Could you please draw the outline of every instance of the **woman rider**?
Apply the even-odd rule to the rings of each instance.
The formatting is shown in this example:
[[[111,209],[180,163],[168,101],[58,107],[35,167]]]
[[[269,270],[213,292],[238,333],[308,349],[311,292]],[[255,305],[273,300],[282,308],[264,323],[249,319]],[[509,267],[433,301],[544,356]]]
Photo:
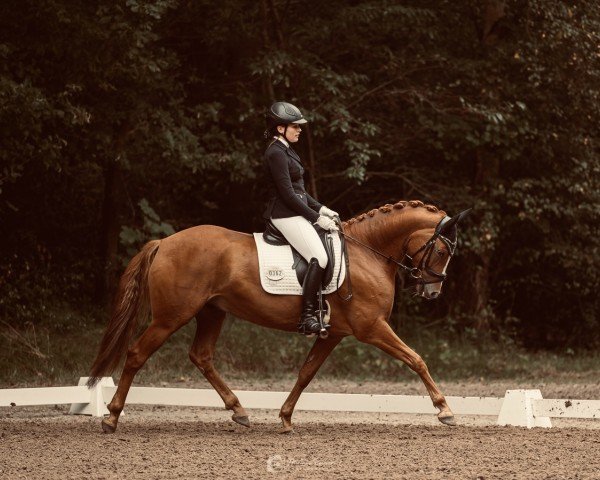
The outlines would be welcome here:
[[[288,102],[275,102],[269,109],[266,115],[267,125],[266,137],[273,139],[267,148],[264,156],[266,168],[273,183],[273,196],[265,212],[265,218],[270,218],[275,227],[283,234],[288,241],[308,262],[308,268],[303,284],[303,301],[299,329],[300,333],[308,335],[320,332],[320,324],[315,311],[318,307],[318,294],[328,259],[323,244],[313,224],[329,231],[338,230],[332,217],[339,216],[336,212],[320,204],[306,192],[303,179],[304,169],[300,158],[290,145],[298,141],[301,131],[300,125],[307,123],[299,109]]]

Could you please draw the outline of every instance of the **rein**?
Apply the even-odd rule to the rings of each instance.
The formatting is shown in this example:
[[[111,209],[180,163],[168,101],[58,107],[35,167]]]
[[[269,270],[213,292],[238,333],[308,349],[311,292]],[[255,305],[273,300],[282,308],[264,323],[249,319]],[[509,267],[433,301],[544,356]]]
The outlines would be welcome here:
[[[408,272],[412,278],[416,280],[418,284],[424,285],[443,282],[447,276],[445,273],[439,273],[432,270],[429,266],[429,262],[434,249],[435,243],[438,238],[445,244],[448,249],[450,258],[453,256],[456,246],[456,242],[449,239],[440,233],[442,225],[450,218],[445,216],[437,225],[434,233],[430,239],[416,251],[411,255],[405,253],[403,259],[399,261],[391,255],[387,255],[344,232],[341,221],[337,221],[342,240],[347,238],[378,255],[386,259],[387,263],[393,263],[398,267]],[[348,293],[347,297],[340,297],[346,301],[352,297],[352,291],[349,270],[349,263],[346,242],[343,240],[342,253],[345,258],[346,270],[348,277]],[[413,257],[422,251],[425,251],[418,266],[414,266]],[[423,278],[423,271],[437,279],[428,281]],[[341,269],[341,267],[338,273],[338,289]],[[405,264],[405,260],[410,261],[410,266]]]

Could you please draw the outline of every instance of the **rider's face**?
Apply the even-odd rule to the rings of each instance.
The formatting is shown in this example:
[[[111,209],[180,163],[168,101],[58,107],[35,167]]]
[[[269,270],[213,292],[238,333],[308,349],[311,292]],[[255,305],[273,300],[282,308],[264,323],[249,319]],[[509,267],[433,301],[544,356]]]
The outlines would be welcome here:
[[[280,134],[283,135],[285,130],[285,138],[288,142],[293,143],[297,142],[299,139],[300,133],[302,130],[299,124],[295,124],[288,125],[286,130],[284,126],[278,126],[277,129]]]

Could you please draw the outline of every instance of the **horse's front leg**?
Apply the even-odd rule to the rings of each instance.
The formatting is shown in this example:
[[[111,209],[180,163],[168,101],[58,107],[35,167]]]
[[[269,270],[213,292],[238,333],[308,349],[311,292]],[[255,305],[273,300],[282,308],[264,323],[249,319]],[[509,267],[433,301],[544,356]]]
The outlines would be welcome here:
[[[280,415],[283,425],[282,433],[290,433],[293,429],[291,419],[294,408],[302,392],[308,385],[331,352],[339,343],[343,337],[337,337],[331,336],[326,339],[317,338],[310,351],[299,373],[298,378],[292,390],[283,405],[280,411]]]
[[[439,409],[438,419],[443,423],[447,425],[456,425],[453,414],[446,401],[444,396],[439,389],[433,380],[423,359],[400,339],[385,320],[381,319],[370,326],[367,332],[355,332],[356,337],[362,342],[374,345],[394,357],[402,361],[418,374],[425,385],[435,407]]]

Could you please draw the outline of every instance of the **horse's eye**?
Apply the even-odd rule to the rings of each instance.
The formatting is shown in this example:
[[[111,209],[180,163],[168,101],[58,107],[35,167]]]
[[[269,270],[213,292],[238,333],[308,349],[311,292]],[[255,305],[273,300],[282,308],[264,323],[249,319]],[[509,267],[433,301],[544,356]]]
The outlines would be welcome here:
[[[436,250],[436,254],[440,257],[442,257],[444,254],[445,253],[441,250]]]

